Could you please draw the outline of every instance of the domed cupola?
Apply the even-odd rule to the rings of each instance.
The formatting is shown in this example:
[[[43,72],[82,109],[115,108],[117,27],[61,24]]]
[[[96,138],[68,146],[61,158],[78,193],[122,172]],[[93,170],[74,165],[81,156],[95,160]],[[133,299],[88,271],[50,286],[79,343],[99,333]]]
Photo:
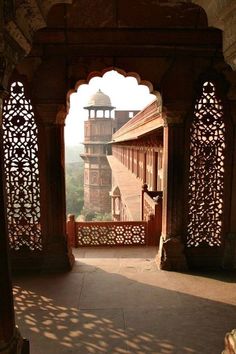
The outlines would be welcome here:
[[[111,112],[115,107],[114,108],[111,104],[111,100],[109,96],[105,94],[99,89],[96,93],[91,96],[87,104],[84,108],[85,110],[86,108],[89,112],[89,119],[92,118],[98,118],[98,114],[97,113],[98,111],[102,111],[103,112],[102,117],[105,117],[105,112],[107,111]],[[108,116],[109,118],[111,117],[110,112]],[[94,115],[91,113],[94,112]]]
[[[105,94],[99,89],[96,93],[91,96],[86,107],[95,107],[106,108],[111,107],[111,101],[109,96]]]

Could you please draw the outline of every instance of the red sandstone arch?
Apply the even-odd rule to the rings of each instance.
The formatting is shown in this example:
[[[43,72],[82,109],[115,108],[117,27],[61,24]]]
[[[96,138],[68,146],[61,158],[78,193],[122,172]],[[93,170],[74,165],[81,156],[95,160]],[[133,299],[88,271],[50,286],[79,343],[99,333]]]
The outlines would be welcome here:
[[[78,80],[75,85],[74,89],[70,89],[67,93],[66,98],[66,110],[67,114],[69,113],[70,103],[70,95],[77,92],[78,88],[82,85],[84,84],[89,85],[90,80],[95,77],[100,77],[102,78],[106,73],[111,71],[113,70],[122,75],[125,77],[133,77],[137,80],[137,84],[147,86],[149,90],[149,93],[155,95],[157,99],[157,100],[161,101],[161,95],[158,91],[154,90],[153,86],[151,82],[147,80],[143,80],[138,73],[134,72],[127,72],[121,68],[113,67],[114,66],[103,69],[102,71],[92,71],[87,77],[87,79],[83,80]]]

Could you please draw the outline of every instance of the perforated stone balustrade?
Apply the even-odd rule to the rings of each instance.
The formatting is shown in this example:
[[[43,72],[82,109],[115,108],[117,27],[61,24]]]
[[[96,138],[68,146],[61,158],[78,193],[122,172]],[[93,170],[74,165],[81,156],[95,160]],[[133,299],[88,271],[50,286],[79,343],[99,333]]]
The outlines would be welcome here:
[[[127,246],[148,245],[155,244],[155,240],[152,239],[153,233],[152,229],[153,227],[153,221],[151,217],[149,221],[138,221],[102,222],[104,221],[98,222],[89,221],[81,222],[76,222],[74,215],[69,215],[67,223],[67,232],[70,243],[72,247],[95,246]]]

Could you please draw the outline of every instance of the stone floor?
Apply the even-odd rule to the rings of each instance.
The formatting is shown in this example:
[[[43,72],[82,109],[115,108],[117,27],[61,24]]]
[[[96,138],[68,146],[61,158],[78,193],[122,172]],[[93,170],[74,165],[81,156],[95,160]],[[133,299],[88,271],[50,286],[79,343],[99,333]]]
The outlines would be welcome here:
[[[226,332],[236,327],[236,275],[232,273],[203,273],[193,274],[158,271],[154,261],[156,248],[141,248],[105,249],[85,249],[75,250],[76,264],[72,272],[66,274],[27,276],[18,276],[14,278],[15,290],[15,302],[17,322],[23,335],[31,340],[31,354],[57,354],[74,353],[83,354],[87,353],[136,354],[185,354],[189,353],[208,354],[220,354],[224,346],[223,339]]]

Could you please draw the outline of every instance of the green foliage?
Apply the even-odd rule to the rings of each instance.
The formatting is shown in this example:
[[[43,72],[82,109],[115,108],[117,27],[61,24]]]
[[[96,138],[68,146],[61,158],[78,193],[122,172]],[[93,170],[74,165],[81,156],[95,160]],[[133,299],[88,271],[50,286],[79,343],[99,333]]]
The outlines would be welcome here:
[[[100,213],[83,209],[81,212],[81,213],[84,217],[85,221],[110,221],[112,220],[111,215],[111,213]]]
[[[67,146],[65,152],[66,162],[65,166],[66,184],[66,214],[74,214],[76,218],[80,215],[84,216],[85,221],[111,221],[111,214],[107,213],[98,213],[91,211],[83,209],[84,201],[84,165],[83,161],[80,157],[80,153],[83,152],[83,146],[82,144],[74,146]]]
[[[93,221],[110,221],[112,220],[111,213],[95,213],[95,218],[94,216]]]
[[[84,179],[84,165],[82,160],[81,162],[77,162],[69,163],[66,164],[66,211],[67,215],[70,214],[74,214],[76,217],[80,214],[83,207],[84,201],[84,191],[83,187]]]

